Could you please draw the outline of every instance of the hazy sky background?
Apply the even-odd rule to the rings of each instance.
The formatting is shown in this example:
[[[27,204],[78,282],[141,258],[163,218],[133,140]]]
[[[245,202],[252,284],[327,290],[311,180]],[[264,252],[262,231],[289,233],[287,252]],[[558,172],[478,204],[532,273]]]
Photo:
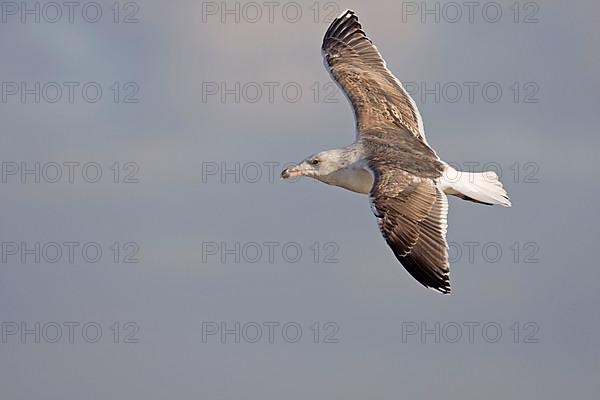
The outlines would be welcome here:
[[[4,335],[0,344],[0,398],[5,399],[177,399],[435,398],[595,398],[600,390],[599,301],[600,276],[595,254],[599,237],[597,171],[600,51],[600,5],[592,1],[518,3],[498,0],[502,14],[494,24],[495,10],[478,1],[471,21],[464,5],[460,19],[446,2],[437,3],[440,15],[423,15],[420,2],[276,2],[271,23],[268,6],[259,1],[260,18],[250,2],[239,2],[237,13],[221,15],[222,7],[235,11],[235,2],[157,1],[120,2],[118,17],[112,1],[97,1],[103,13],[97,23],[87,22],[82,15],[85,1],[75,8],[71,24],[66,6],[55,24],[55,8],[39,2],[40,22],[27,13],[22,23],[22,3],[3,2],[0,38],[2,97],[0,104],[1,217],[0,318]],[[474,162],[476,171],[488,163],[499,168],[514,207],[486,207],[451,198],[449,217],[452,295],[445,297],[422,287],[403,270],[380,235],[366,197],[310,181],[281,182],[277,175],[283,166],[320,150],[346,145],[354,139],[354,117],[342,93],[332,89],[320,55],[321,40],[330,20],[347,8],[353,8],[396,76],[419,90],[414,96],[424,118],[428,141],[443,159],[465,169]],[[237,344],[233,334],[203,337],[203,327],[236,324],[249,327]],[[206,254],[211,243],[248,249],[245,254]],[[303,329],[298,342],[289,344],[280,329],[289,322]],[[85,261],[80,250],[88,242],[103,250],[98,262]],[[40,183],[30,174],[21,182],[21,167],[32,168],[40,162]],[[440,335],[406,335],[408,328],[436,329]],[[21,337],[21,328],[33,329],[40,322],[40,344],[32,333]],[[21,250],[34,248],[40,242],[40,262]],[[63,177],[52,184],[54,162],[62,166]],[[78,242],[70,264],[64,242]],[[257,344],[246,339],[254,337],[253,322],[263,327]],[[271,263],[264,242],[278,242]],[[280,323],[270,344],[267,322]],[[64,253],[52,264],[55,248],[47,243],[58,243]],[[66,322],[78,323],[70,344]],[[137,325],[136,343],[122,343]],[[75,161],[73,183],[68,182],[68,163]],[[289,262],[297,247],[303,252],[298,263]],[[76,82],[71,103],[65,82]],[[240,179],[220,170],[236,168],[238,162]],[[94,326],[101,326],[102,335],[92,344]],[[95,19],[94,5],[86,7],[86,19]],[[465,82],[475,82],[472,103]],[[21,100],[21,84],[34,91]],[[336,326],[335,343],[323,343]],[[62,326],[62,335],[54,344],[55,326]],[[56,86],[62,87],[62,96],[53,104]],[[258,243],[264,252],[255,258],[253,243]],[[137,263],[122,262],[134,250]],[[119,322],[119,343],[114,343],[115,322]],[[473,341],[469,340],[468,323],[475,324]],[[99,165],[103,175],[94,184],[95,169]],[[221,84],[233,91],[221,99]],[[421,84],[434,91],[422,98]],[[131,12],[138,23],[122,22]],[[81,166],[93,163],[84,179]],[[319,323],[318,343],[314,343],[315,322]],[[95,323],[84,338],[82,326]],[[274,165],[275,179],[270,180],[268,165]],[[286,257],[281,252],[285,244],[293,247]],[[331,251],[337,263],[324,262]],[[103,95],[92,104],[98,86]]]

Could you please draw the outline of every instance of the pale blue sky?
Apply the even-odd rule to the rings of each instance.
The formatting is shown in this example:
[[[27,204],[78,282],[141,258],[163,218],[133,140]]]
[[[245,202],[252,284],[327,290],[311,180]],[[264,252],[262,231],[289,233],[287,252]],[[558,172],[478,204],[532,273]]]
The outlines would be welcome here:
[[[486,22],[480,11],[453,24],[402,13],[410,2],[298,2],[303,16],[293,24],[280,14],[287,1],[277,7],[270,23],[266,6],[255,24],[247,2],[239,2],[240,22],[207,13],[215,3],[187,1],[136,1],[137,7],[121,2],[117,24],[111,1],[97,1],[104,13],[97,23],[86,22],[78,7],[70,24],[66,13],[57,23],[27,19],[23,24],[6,4],[0,24],[1,79],[7,102],[0,102],[0,160],[7,174],[0,186],[2,202],[0,237],[7,260],[0,263],[0,319],[5,328],[72,322],[99,324],[103,335],[97,343],[87,343],[79,330],[70,344],[66,326],[58,343],[29,336],[9,335],[0,344],[0,397],[4,399],[128,399],[193,398],[214,399],[399,398],[595,398],[600,388],[598,264],[594,255],[599,237],[597,168],[600,52],[599,5],[592,1],[521,3],[517,24],[511,1],[497,1],[504,13],[497,23]],[[458,165],[496,163],[512,200],[513,208],[487,207],[450,199],[448,241],[461,251],[451,266],[452,296],[441,296],[420,286],[399,265],[379,234],[366,197],[304,180],[292,184],[268,179],[266,163],[284,165],[320,150],[348,144],[354,139],[352,112],[341,92],[332,92],[320,55],[321,38],[328,24],[322,20],[335,9],[353,8],[399,80],[429,87],[478,82],[473,103],[464,95],[457,101],[414,95],[425,122],[428,141],[442,158]],[[212,336],[202,342],[202,328],[204,323],[297,323],[303,330],[298,343],[288,343],[278,331],[272,344],[264,336],[256,343]],[[272,241],[301,247],[303,258],[292,264],[279,251],[271,263],[265,253],[254,263],[205,254],[207,242],[245,245]],[[32,248],[36,244],[80,242],[73,264],[65,253],[56,264],[8,254],[12,242]],[[73,184],[64,175],[58,184],[7,173],[12,166],[33,168],[36,162],[50,170],[49,163],[78,162]],[[201,174],[208,163],[229,168],[262,165],[259,182]],[[29,89],[55,82],[63,88],[62,99],[51,104],[51,86],[36,104],[33,95],[10,94],[12,81]],[[411,323],[440,324],[442,338],[401,335]],[[240,100],[202,92],[210,84],[234,86],[240,82]],[[129,321],[138,325],[137,343],[113,343],[116,321],[122,342]],[[88,183],[81,174],[82,165],[94,162],[103,170],[99,183]],[[93,242],[103,250],[100,262],[85,262],[79,248]],[[91,81],[103,90],[96,104],[83,99],[82,87]],[[480,329],[489,322],[503,330],[497,343],[487,342]],[[480,89],[490,83],[503,89],[498,102],[486,101]],[[336,323],[338,343],[323,343],[327,321]],[[451,344],[453,324],[462,325],[462,338]],[[471,344],[465,324],[480,324]],[[79,82],[69,103],[65,82]],[[121,262],[137,246],[136,263]],[[256,85],[264,90],[259,100],[251,103]],[[296,87],[303,91],[297,102],[289,101]],[[319,343],[314,343],[315,322],[319,322]],[[268,85],[275,85],[273,101],[268,100]],[[121,22],[131,12],[138,23]],[[337,263],[323,262],[332,250]],[[472,261],[467,254],[472,242],[476,243]],[[532,12],[538,23],[522,22]],[[128,173],[139,183],[122,183]],[[503,254],[492,262],[498,247]]]

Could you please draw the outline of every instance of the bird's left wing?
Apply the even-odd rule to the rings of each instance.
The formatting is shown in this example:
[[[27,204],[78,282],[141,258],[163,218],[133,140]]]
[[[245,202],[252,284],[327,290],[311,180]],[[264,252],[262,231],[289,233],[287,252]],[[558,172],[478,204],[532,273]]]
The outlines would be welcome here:
[[[343,90],[353,106],[359,136],[365,130],[374,128],[399,127],[405,129],[424,142],[425,140],[422,120],[415,103],[398,79],[389,71],[384,60],[373,43],[365,34],[354,11],[348,10],[343,14],[334,20],[326,32],[323,40],[322,49],[325,63],[333,78]]]

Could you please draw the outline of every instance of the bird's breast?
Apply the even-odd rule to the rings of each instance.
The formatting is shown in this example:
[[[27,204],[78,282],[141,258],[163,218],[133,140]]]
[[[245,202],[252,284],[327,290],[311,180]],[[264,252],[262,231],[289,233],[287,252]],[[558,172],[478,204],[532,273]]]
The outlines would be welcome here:
[[[364,194],[368,194],[370,192],[373,182],[373,177],[369,171],[361,166],[353,165],[339,170],[327,176],[327,179],[323,179],[326,183],[344,188],[351,191]]]

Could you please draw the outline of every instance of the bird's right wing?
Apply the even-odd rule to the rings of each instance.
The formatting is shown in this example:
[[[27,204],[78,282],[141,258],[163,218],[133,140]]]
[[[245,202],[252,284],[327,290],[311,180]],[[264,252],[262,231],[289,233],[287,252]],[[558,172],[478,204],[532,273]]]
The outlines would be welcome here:
[[[397,78],[389,71],[384,60],[373,43],[365,34],[354,11],[348,10],[343,14],[334,20],[326,32],[323,40],[322,49],[325,63],[331,75],[348,97],[354,109],[358,133],[362,135],[363,131],[375,128],[401,128],[425,142],[424,132],[422,120],[415,103]]]
[[[413,277],[425,286],[445,294],[450,293],[449,266],[446,237],[448,204],[446,196],[433,179],[418,177],[388,165],[379,165],[371,163],[370,167],[374,173],[375,179],[370,195],[372,210],[377,218],[380,229],[386,241],[399,261]]]

